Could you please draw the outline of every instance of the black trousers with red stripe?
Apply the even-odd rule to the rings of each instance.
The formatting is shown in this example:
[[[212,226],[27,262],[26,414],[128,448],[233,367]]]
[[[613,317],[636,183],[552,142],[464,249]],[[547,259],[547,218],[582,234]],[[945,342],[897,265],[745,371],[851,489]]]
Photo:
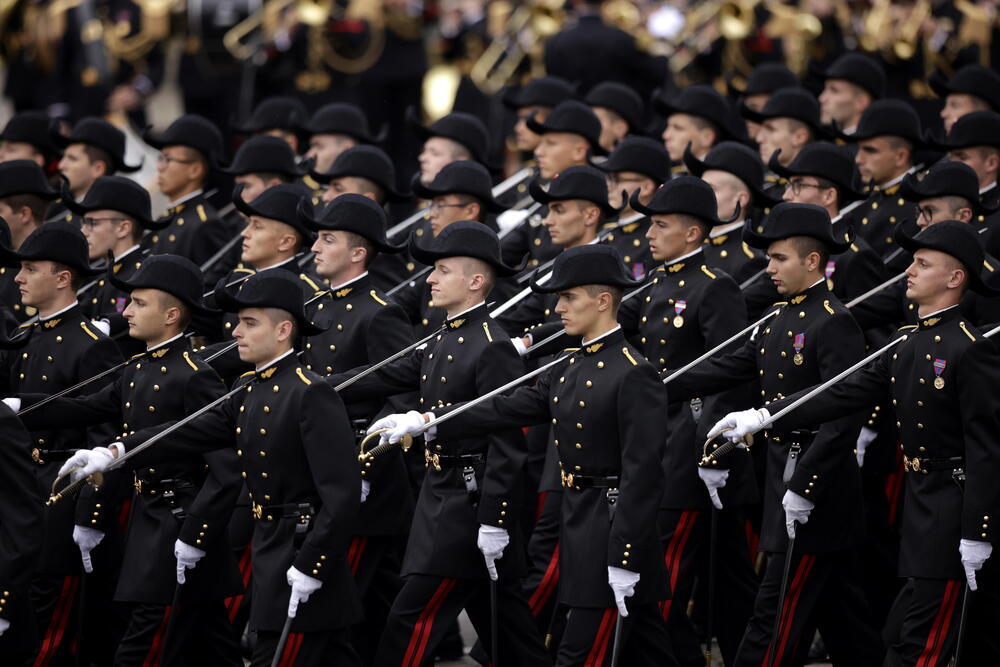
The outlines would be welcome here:
[[[965,584],[963,580],[908,579],[900,592],[889,615],[884,634],[884,638],[888,651],[885,661],[886,666],[934,667],[948,665],[955,651],[958,632],[959,618]],[[969,664],[987,664],[969,660]]]
[[[881,665],[883,656],[881,643],[874,629],[860,583],[861,566],[852,550],[820,554],[793,554],[786,595],[780,613],[780,621],[775,634],[775,620],[785,559],[785,553],[771,553],[754,605],[754,610],[739,648],[735,664],[744,667],[759,667],[766,663],[773,652],[773,667],[804,664],[814,632],[818,629],[835,664],[861,667]]]
[[[672,598],[660,604],[672,645],[679,664],[699,667],[704,664],[704,655],[699,637],[688,614],[688,604],[692,597],[695,585],[708,587],[708,570],[711,511],[669,510],[660,510],[659,520]],[[716,544],[715,599],[712,605],[714,618],[713,624],[723,658],[730,665],[734,659],[752,612],[757,588],[757,582],[746,534],[746,520],[738,510],[724,509],[716,512]]]
[[[242,667],[243,662],[239,652],[237,631],[231,624],[223,601],[188,603],[177,606],[138,603],[133,606],[129,625],[115,655],[114,667],[151,667],[183,664],[187,667],[201,666]],[[170,619],[174,615],[172,626]]]
[[[80,576],[38,575],[32,578],[30,589],[31,603],[34,610],[40,642],[32,667],[58,667],[62,665],[75,665],[79,631],[79,607],[82,580]]]
[[[399,575],[403,553],[405,549],[405,536],[354,536],[348,550],[348,559],[364,608],[364,620],[351,628],[352,642],[364,665],[371,664],[377,649],[381,634],[392,605],[402,586],[402,581]]]
[[[556,667],[603,667],[611,665],[616,622],[618,618],[618,609],[590,608],[573,607],[567,611],[565,630],[556,656]],[[678,664],[674,658],[667,630],[657,605],[652,603],[640,605],[628,604],[629,615],[623,620],[622,628],[620,665],[632,667],[670,667]]]
[[[298,633],[293,631],[289,634],[278,663],[278,667],[360,667],[361,663],[352,645],[347,628],[322,632]],[[250,667],[271,667],[281,633],[267,631],[258,631]]]
[[[394,602],[385,626],[374,664],[378,667],[417,667],[434,664],[435,649],[451,623],[464,607],[484,647],[492,647],[489,582],[482,580],[458,579],[424,575],[409,575]],[[502,578],[497,583],[497,598],[499,659],[502,663],[522,667],[547,667],[551,663],[529,611],[520,583]]]
[[[559,531],[561,515],[562,491],[546,491],[539,494],[541,499],[538,517],[528,543],[528,572],[524,579],[524,588],[528,596],[528,603],[538,628],[543,637],[550,632],[552,619],[556,606],[559,577]]]

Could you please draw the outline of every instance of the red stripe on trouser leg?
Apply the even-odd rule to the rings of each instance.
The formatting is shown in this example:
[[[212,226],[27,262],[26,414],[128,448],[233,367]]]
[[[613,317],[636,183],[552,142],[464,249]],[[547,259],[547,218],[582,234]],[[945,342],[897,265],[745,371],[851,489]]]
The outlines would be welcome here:
[[[672,596],[676,588],[683,552],[697,519],[698,512],[693,510],[683,510],[679,518],[677,525],[667,547],[665,558],[666,567],[668,572],[671,600],[664,601],[661,606],[662,615],[665,620],[669,617],[672,604]]]
[[[403,667],[418,667],[422,661],[434,620],[448,594],[453,590],[456,580],[452,579],[442,579],[442,580],[427,606],[420,614],[414,626],[403,662]]]
[[[939,659],[944,640],[947,636],[958,597],[959,581],[953,580],[947,582],[942,598],[942,602],[936,615],[923,650],[916,663],[917,667],[929,667],[935,665]]]
[[[45,634],[38,654],[32,667],[44,667],[48,665],[61,644],[65,633],[67,623],[72,609],[80,579],[76,576],[68,576],[64,578],[62,588],[53,610],[53,614]]]
[[[603,663],[604,658],[617,615],[616,609],[606,609],[602,616],[600,624],[590,651],[585,662],[585,667],[600,667]]]
[[[155,667],[159,664],[163,647],[162,644],[167,625],[168,625],[170,616],[173,612],[172,606],[167,606],[157,630],[152,639],[149,650],[142,664],[142,667]]]
[[[279,662],[279,667],[294,667],[304,639],[304,633],[289,633],[286,643],[282,652],[281,658]]]
[[[536,513],[535,521],[538,521],[542,513],[546,500],[548,493],[547,491],[542,491],[537,494]]]
[[[252,571],[252,554],[251,547],[248,545],[244,550],[240,558],[238,565],[244,589],[248,589]],[[225,605],[227,609],[230,622],[234,622],[243,601],[245,595],[241,594],[225,599]]]
[[[560,546],[557,542],[551,556],[544,575],[541,581],[529,600],[529,605],[532,615],[537,617],[547,603],[559,580],[559,562]]]
[[[799,601],[807,579],[815,562],[815,555],[804,555],[801,559],[782,605],[782,609],[778,610],[780,620],[778,629],[777,642],[774,647],[775,653],[774,665],[780,665],[783,658]]]

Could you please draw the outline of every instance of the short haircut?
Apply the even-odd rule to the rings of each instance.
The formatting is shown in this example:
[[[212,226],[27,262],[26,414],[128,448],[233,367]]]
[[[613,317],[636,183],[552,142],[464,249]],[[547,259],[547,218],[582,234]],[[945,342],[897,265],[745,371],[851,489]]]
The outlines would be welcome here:
[[[721,135],[718,126],[713,122],[703,116],[692,114],[687,114],[691,120],[696,129],[701,130],[710,129],[716,134],[716,141]]]
[[[260,309],[274,327],[284,321],[290,321],[292,325],[290,340],[294,341],[298,336],[299,326],[297,321],[290,311],[278,308],[269,307],[265,307]]]
[[[597,204],[588,200],[577,200],[578,209],[582,214],[586,210],[592,207],[597,209],[598,213],[598,219],[597,224],[599,228],[604,223],[606,216],[603,208]]]
[[[24,193],[11,195],[2,199],[15,213],[23,207],[29,208],[32,218],[39,224],[44,223],[50,203],[38,195]]]
[[[367,269],[378,254],[378,250],[373,242],[367,238],[354,232],[348,231],[343,231],[349,250],[358,247],[366,249],[366,255],[363,266]]]
[[[803,259],[812,253],[817,253],[820,259],[819,264],[821,271],[825,267],[829,259],[830,251],[826,244],[820,240],[810,236],[792,236],[787,239],[789,243],[796,251],[801,259]]]
[[[185,159],[192,161],[196,161],[201,163],[204,169],[206,179],[211,171],[212,165],[208,156],[196,148],[188,146],[177,146],[185,151],[186,155]]]
[[[71,288],[74,292],[79,290],[83,283],[83,275],[75,269],[67,265],[53,261],[52,263],[52,274],[57,274],[63,271],[67,271],[71,274],[70,284]]]
[[[980,157],[980,159],[985,160],[994,155],[1000,154],[1000,150],[996,147],[990,146],[977,146],[972,149],[977,151]]]
[[[613,312],[617,315],[618,310],[624,295],[624,290],[619,287],[609,285],[595,284],[589,284],[581,286],[584,290],[591,298],[595,298],[601,293],[606,292],[611,295]]]
[[[787,124],[789,132],[793,133],[799,130],[806,130],[809,138],[808,141],[812,141],[815,137],[812,128],[807,124],[799,119],[788,117],[783,117]]]
[[[385,189],[372,180],[364,177],[355,176],[359,189],[366,192],[370,192],[374,195],[377,202],[384,205],[387,194]]]
[[[182,330],[186,329],[192,315],[190,307],[173,294],[162,290],[158,290],[158,300],[160,309],[164,311],[176,307],[180,312],[178,320],[178,324]]]
[[[106,172],[109,176],[114,173],[116,169],[114,160],[109,152],[99,147],[88,144],[81,144],[84,154],[86,154],[91,163],[100,161],[105,163],[106,167]]]
[[[277,180],[281,183],[292,183],[295,179],[293,176],[286,174],[275,172],[253,172],[249,175],[254,175],[261,179],[262,182],[265,186],[271,181]]]
[[[973,209],[972,203],[964,197],[956,195],[949,195],[941,197],[952,213],[956,214],[960,209],[965,208]]]
[[[674,214],[675,216],[681,224],[687,227],[696,226],[701,230],[702,234],[703,240],[707,239],[711,231],[711,225],[706,221],[693,215],[685,214]]]
[[[895,151],[905,147],[909,155],[910,160],[912,161],[914,149],[913,144],[911,141],[905,138],[893,135],[885,135],[885,138],[891,150]]]
[[[137,242],[142,239],[143,233],[143,228],[141,224],[132,217],[126,216],[123,215],[123,218],[131,223],[131,239]]]
[[[484,283],[483,294],[488,295],[492,290],[496,283],[496,271],[493,266],[481,259],[470,257],[465,257],[466,262],[463,262],[463,268],[466,276],[477,273],[484,275]]]
[[[463,160],[472,160],[473,158],[471,151],[464,144],[446,137],[442,137],[449,141],[451,146],[451,158],[456,161]]]

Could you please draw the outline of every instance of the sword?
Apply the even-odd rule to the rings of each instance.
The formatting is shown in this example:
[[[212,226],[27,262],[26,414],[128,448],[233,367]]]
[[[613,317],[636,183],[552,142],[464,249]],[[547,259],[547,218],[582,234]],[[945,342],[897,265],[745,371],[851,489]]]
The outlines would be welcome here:
[[[894,284],[905,277],[907,273],[903,272],[887,280],[875,287],[849,301],[844,305],[848,308],[851,308],[877,293]]]
[[[710,509],[710,525],[708,587],[708,595],[707,614],[705,626],[705,651],[706,667],[712,667],[713,616],[715,607],[714,602],[716,578],[716,561],[717,551],[716,547],[719,511],[713,505]]]
[[[423,338],[369,367],[334,387],[335,391],[341,391],[358,381],[408,353],[431,340],[431,339],[444,331],[446,327],[442,327]]]
[[[765,322],[779,313],[781,309],[775,309],[760,319],[754,322],[693,360],[672,373],[667,377],[663,379],[663,384],[668,384],[682,374],[704,361]]]
[[[147,352],[143,352],[135,357],[129,359],[107,369],[93,376],[54,394],[45,397],[37,402],[18,411],[17,415],[24,415],[42,406],[77,390],[88,384],[117,371],[144,356]]]
[[[616,620],[613,638],[612,654],[611,661],[611,667],[617,667],[619,662],[622,637],[623,618],[619,612]]]
[[[962,649],[967,617],[968,603],[971,591],[967,581],[964,588],[962,605],[961,606],[960,617],[957,635],[955,653],[953,667],[959,667],[962,654]]]
[[[280,663],[282,662],[281,657],[287,642],[293,620],[294,620],[292,616],[287,616],[279,638],[273,658],[271,663],[271,667],[279,667]]]
[[[499,637],[498,636],[498,618],[497,581],[490,578],[490,603],[491,625],[491,667],[499,667],[498,652]]]
[[[778,605],[775,617],[774,626],[771,643],[768,648],[766,663],[767,667],[772,667],[774,661],[775,647],[781,623],[782,611],[784,602],[787,592],[787,588],[795,540],[795,537],[790,537],[785,556],[785,560],[779,594]]]

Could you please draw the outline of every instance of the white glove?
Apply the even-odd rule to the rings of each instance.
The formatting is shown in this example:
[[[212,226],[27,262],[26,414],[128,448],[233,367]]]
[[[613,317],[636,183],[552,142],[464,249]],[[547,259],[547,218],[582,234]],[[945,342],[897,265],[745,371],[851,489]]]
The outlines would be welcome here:
[[[100,331],[106,336],[110,335],[110,325],[109,321],[105,319],[99,320],[91,320],[91,324]]]
[[[856,445],[856,454],[859,468],[863,466],[866,448],[874,441],[877,436],[877,432],[867,427],[862,427]]]
[[[992,544],[984,541],[961,539],[959,549],[963,566],[968,583],[969,589],[973,591],[977,590],[976,573],[984,564],[991,554],[992,550]]]
[[[718,490],[725,487],[729,473],[729,469],[718,469],[702,467],[698,467],[697,470],[700,478],[707,488],[710,496],[711,501],[714,507],[721,510],[723,507]]]
[[[619,612],[622,617],[628,617],[628,611],[625,603],[625,599],[634,595],[636,585],[640,578],[640,574],[636,572],[613,566],[608,566],[608,583],[612,589]]]
[[[87,477],[96,472],[103,472],[116,458],[109,448],[98,447],[90,450],[84,449],[79,450],[63,463],[59,471],[60,476],[74,468],[70,479],[74,482]]]
[[[360,502],[363,503],[366,501],[370,493],[370,481],[362,479],[361,482],[361,489]]]
[[[97,547],[103,539],[106,534],[102,531],[84,526],[74,525],[72,538],[80,550],[84,571],[87,573],[92,573],[93,569],[91,557],[91,551]]]
[[[0,619],[0,635],[1,637],[10,626],[10,622],[4,619]]]
[[[710,439],[722,434],[735,443],[745,436],[760,430],[770,417],[770,413],[765,409],[761,408],[729,413],[714,425],[706,436]]]
[[[815,506],[813,502],[801,496],[790,490],[787,490],[782,499],[782,505],[785,511],[787,532],[790,539],[794,539],[795,535],[796,523],[800,524],[804,524],[808,522],[810,513]]]
[[[15,414],[20,410],[21,404],[21,399],[16,397],[10,397],[2,399],[3,403],[7,405]]]
[[[398,442],[406,435],[414,435],[423,428],[425,424],[423,416],[420,412],[412,410],[406,413],[400,413],[389,415],[378,420],[368,428],[367,433],[369,434],[382,429],[390,429],[380,434],[380,444],[387,442],[394,444]]]
[[[207,555],[204,550],[197,548],[178,539],[175,541],[174,552],[177,561],[176,566],[176,577],[178,584],[184,584],[186,580],[186,569],[194,569],[200,559]]]
[[[301,572],[293,566],[288,569],[286,574],[288,583],[291,587],[291,592],[287,615],[290,619],[295,617],[300,603],[307,602],[311,595],[322,587],[322,581],[307,575]]]
[[[478,547],[483,554],[491,580],[497,581],[498,575],[495,562],[502,558],[504,550],[509,543],[510,539],[508,531],[502,528],[484,524],[480,526],[477,542]]]

